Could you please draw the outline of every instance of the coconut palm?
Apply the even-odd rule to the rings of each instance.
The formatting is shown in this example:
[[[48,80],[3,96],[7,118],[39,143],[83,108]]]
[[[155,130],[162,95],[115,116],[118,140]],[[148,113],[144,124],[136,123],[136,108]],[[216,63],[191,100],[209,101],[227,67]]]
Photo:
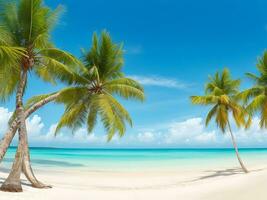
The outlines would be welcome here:
[[[259,74],[260,75],[256,75],[251,73],[247,73],[248,78],[249,78],[254,81],[254,86],[251,88],[241,92],[238,96],[239,98],[243,100],[246,106],[247,111],[251,113],[251,114],[255,114],[256,112],[260,112],[260,127],[263,128],[267,128],[267,51],[265,51],[262,57],[258,59],[258,62],[256,66],[258,70]]]
[[[86,68],[82,73],[75,78],[76,82],[75,86],[68,87],[60,91],[56,97],[55,102],[65,104],[65,111],[58,124],[56,130],[57,134],[62,127],[69,127],[74,131],[86,123],[88,131],[90,134],[95,127],[98,116],[107,132],[107,139],[110,140],[117,132],[120,136],[124,136],[127,121],[132,126],[132,121],[128,112],[119,102],[116,98],[118,96],[125,99],[129,99],[144,100],[144,92],[142,86],[137,82],[132,79],[128,78],[122,73],[123,59],[123,50],[121,45],[118,45],[112,42],[110,35],[105,30],[101,35],[100,40],[94,33],[92,44],[92,48],[87,52],[83,49],[83,61]],[[31,107],[34,104],[48,97],[50,95],[40,95],[30,99],[27,106]]]
[[[57,131],[64,126],[68,126],[74,129],[82,125],[84,119],[81,119],[81,114],[78,112],[86,113],[88,131],[91,132],[96,124],[96,118],[98,113],[108,133],[108,139],[110,140],[117,131],[121,137],[125,131],[125,120],[132,124],[129,114],[119,103],[114,97],[114,95],[118,95],[129,100],[131,98],[141,100],[145,99],[142,86],[135,81],[129,78],[126,78],[121,71],[123,63],[123,52],[121,46],[114,44],[111,39],[108,33],[103,32],[100,41],[95,34],[93,40],[93,46],[91,50],[84,55],[84,63],[88,67],[79,73],[72,73],[76,82],[75,86],[65,88],[57,92],[50,94],[37,96],[30,99],[25,106],[25,116],[26,118],[35,111],[46,104],[52,101],[59,103],[63,103],[67,106],[65,112],[58,126]],[[4,157],[6,151],[18,127],[18,119],[16,118],[11,120],[10,127],[0,144],[0,160]],[[93,59],[98,59],[98,65],[94,65],[90,64]],[[99,51],[99,54],[94,53],[95,50]],[[84,104],[84,107],[79,105]]]
[[[237,158],[244,172],[247,173],[248,171],[244,165],[239,154],[238,149],[233,132],[232,131],[231,126],[229,120],[229,115],[232,114],[234,120],[237,126],[239,127],[246,124],[245,118],[246,114],[242,106],[239,105],[236,99],[236,97],[240,83],[240,80],[235,80],[231,79],[230,72],[225,68],[221,74],[217,72],[214,77],[209,77],[210,81],[206,86],[205,93],[207,94],[204,96],[192,96],[191,100],[193,104],[212,106],[212,107],[208,114],[206,118],[206,126],[208,125],[212,118],[216,118],[215,119],[217,125],[221,130],[224,134],[227,128],[230,134]]]
[[[10,41],[4,41],[12,46],[8,46],[17,53],[24,52],[19,58],[14,55],[12,56],[13,51],[2,53],[0,48],[0,58],[6,54],[11,55],[3,59],[9,61],[1,63],[0,70],[0,92],[1,100],[6,100],[16,91],[16,113],[19,124],[19,143],[16,154],[16,158],[10,174],[0,189],[7,191],[22,191],[20,180],[20,176],[22,169],[33,185],[35,187],[44,187],[44,185],[37,181],[34,176],[30,165],[30,161],[28,149],[27,132],[25,120],[25,112],[23,104],[23,96],[27,83],[27,77],[30,72],[35,74],[44,80],[53,83],[58,79],[70,83],[73,78],[73,71],[68,67],[75,67],[79,65],[79,61],[71,55],[59,49],[55,48],[50,38],[50,33],[62,8],[60,7],[53,11],[44,5],[42,0],[18,0],[20,1],[8,2],[5,1],[1,2],[0,15],[0,25],[1,29],[5,34],[5,38],[0,39]],[[12,65],[9,63],[17,63]]]

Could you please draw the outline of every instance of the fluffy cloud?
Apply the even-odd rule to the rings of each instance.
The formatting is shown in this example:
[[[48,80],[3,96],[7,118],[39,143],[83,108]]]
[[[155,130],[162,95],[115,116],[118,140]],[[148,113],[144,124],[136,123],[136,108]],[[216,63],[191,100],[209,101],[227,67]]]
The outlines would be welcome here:
[[[35,115],[31,118],[26,120],[27,129],[30,135],[32,136],[36,136],[40,135],[43,128],[44,128],[44,124],[42,122],[42,118],[37,115]]]
[[[1,107],[0,108],[0,133],[5,131],[7,129],[8,125],[8,121],[11,116],[12,116],[12,112],[9,112],[8,109]]]
[[[203,120],[200,118],[193,118],[180,122],[174,122],[170,124],[166,134],[165,137],[165,142],[168,144],[183,144],[202,143],[215,142],[216,138],[215,133],[214,131],[208,132],[205,131],[205,126],[204,128]]]
[[[174,121],[166,125],[162,128],[146,130],[144,130],[137,134],[136,138],[131,140],[133,144],[142,144],[159,147],[192,148],[213,147],[217,148],[222,147],[232,147],[232,144],[230,136],[228,132],[224,134],[216,127],[209,129],[205,127],[204,119],[200,118],[192,118],[182,121]],[[248,130],[242,129],[234,130],[234,134],[236,138],[237,142],[240,147],[265,147],[267,144],[267,130],[259,129],[259,120],[256,116],[252,122],[251,126]]]
[[[59,146],[67,146],[72,147],[72,145],[77,147],[81,145],[102,144],[106,143],[106,137],[102,136],[97,136],[93,134],[88,135],[86,129],[82,128],[76,131],[74,135],[68,130],[64,130],[55,137],[55,132],[57,124],[53,124],[47,129],[44,124],[41,117],[37,115],[33,115],[33,116],[27,119],[26,122],[29,137],[29,141],[30,145],[35,146],[51,146],[55,147]],[[0,138],[8,128],[8,119],[12,116],[12,112],[9,112],[7,108],[0,107]],[[14,146],[17,142],[17,136],[12,143]]]
[[[204,146],[217,143],[219,141],[217,137],[219,137],[214,130],[207,131],[201,118],[193,118],[182,121],[175,121],[165,125],[166,126],[156,129],[151,129],[142,131],[137,134],[136,140],[132,139],[133,142],[138,143],[143,143],[153,145],[160,147],[197,147]]]
[[[138,76],[134,75],[130,77],[144,85],[151,86],[165,87],[170,88],[180,89],[184,89],[188,87],[188,85],[180,81],[174,79],[170,79],[157,76],[148,77],[144,76]]]
[[[239,144],[240,144],[247,147],[249,146],[253,146],[266,147],[267,143],[267,130],[265,129],[261,129],[259,125],[260,119],[257,117],[255,117],[252,122],[251,126],[248,130],[240,129],[235,131],[235,134],[238,139]]]
[[[155,138],[155,134],[154,134],[151,132],[145,132],[143,133],[139,133],[137,136],[137,140],[141,142],[146,143],[154,142]]]
[[[47,146],[60,147],[64,146],[73,147],[84,147],[92,145],[92,146],[105,144],[104,143],[106,142],[106,138],[103,136],[97,136],[93,133],[89,135],[88,134],[86,129],[85,128],[81,128],[77,130],[73,135],[70,130],[64,129],[59,133],[55,136],[55,132],[57,124],[52,124],[49,128],[46,134],[45,132],[46,131],[42,128],[38,130],[37,129],[33,135],[29,130],[30,140],[31,144],[34,146]],[[42,127],[43,123],[41,121],[37,124],[39,125],[35,124],[36,127]],[[29,120],[32,121],[34,120]]]
[[[181,121],[174,121],[157,128],[155,127],[147,127],[137,130],[133,128],[132,133],[128,133],[122,138],[116,137],[109,143],[106,142],[106,137],[102,132],[104,131],[97,130],[98,135],[94,133],[89,135],[88,136],[86,128],[81,128],[76,131],[74,135],[67,129],[63,129],[55,138],[54,134],[57,124],[53,124],[49,127],[46,127],[40,116],[35,115],[27,120],[29,139],[31,146],[69,147],[174,147],[178,148],[207,147],[231,147],[232,145],[229,135],[229,132],[223,135],[216,127],[207,129],[202,118],[192,118]],[[263,147],[267,145],[267,130],[263,130],[259,128],[259,120],[256,116],[252,122],[250,129],[246,130],[242,129],[234,130],[238,145],[241,147]],[[0,137],[7,128],[8,120],[12,114],[8,109],[0,107]]]

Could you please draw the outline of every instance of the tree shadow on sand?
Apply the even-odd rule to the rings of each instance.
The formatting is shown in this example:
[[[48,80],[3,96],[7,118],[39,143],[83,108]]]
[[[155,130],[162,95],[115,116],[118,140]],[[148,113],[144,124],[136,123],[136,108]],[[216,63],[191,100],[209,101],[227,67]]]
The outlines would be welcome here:
[[[194,182],[203,180],[213,178],[220,177],[224,177],[231,176],[239,174],[245,174],[241,168],[230,168],[232,169],[218,170],[212,170],[204,171],[210,173],[209,175],[202,176],[197,178],[190,181],[188,182]],[[267,168],[261,168],[263,169],[258,169],[249,171],[250,173],[264,170],[265,169]]]

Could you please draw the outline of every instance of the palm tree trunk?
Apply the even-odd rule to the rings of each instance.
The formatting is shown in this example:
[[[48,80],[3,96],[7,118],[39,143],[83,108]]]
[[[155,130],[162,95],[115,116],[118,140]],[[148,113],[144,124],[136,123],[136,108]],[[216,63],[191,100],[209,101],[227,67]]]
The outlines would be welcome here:
[[[23,149],[24,154],[24,158],[21,162],[20,160],[21,158],[20,153],[16,153],[16,154],[14,165],[14,172],[10,174],[15,174],[15,172],[16,172],[20,173],[17,169],[20,163],[22,162],[22,168],[23,172],[27,178],[31,183],[33,187],[40,188],[51,188],[51,186],[47,185],[44,184],[37,180],[35,176],[31,167],[30,160],[29,150],[28,145],[27,136],[26,134],[24,135],[20,135],[20,142],[23,136],[24,146],[19,148],[20,152],[22,147]],[[1,142],[0,147],[0,162],[1,162],[13,138],[16,132],[19,125],[19,121],[17,117],[12,123],[8,131],[5,135]],[[38,102],[29,108],[25,113],[25,119],[29,116],[34,112],[46,104],[54,100],[58,97],[59,93],[56,93]],[[8,186],[3,186],[2,190],[9,191],[11,191]],[[22,189],[16,189],[13,191],[22,191]],[[16,175],[16,179],[18,179],[18,175]],[[15,178],[11,178],[14,183],[13,179]]]
[[[30,157],[28,144],[27,137],[26,139],[26,145],[24,147],[24,158],[22,168],[23,172],[28,180],[30,181],[33,187],[38,188],[52,188],[51,186],[43,184],[42,182],[38,181],[33,172],[30,161]]]
[[[22,192],[22,188],[20,178],[22,169],[23,155],[23,141],[22,136],[21,138],[22,132],[20,128],[19,129],[19,143],[15,157],[15,160],[12,166],[12,167],[11,171],[8,177],[3,184],[0,189],[0,190],[10,192]]]
[[[20,179],[21,174],[22,170],[22,164],[24,157],[24,148],[23,148],[26,144],[25,138],[27,137],[26,123],[25,118],[25,114],[23,106],[23,102],[22,99],[27,79],[27,72],[22,70],[20,80],[18,87],[16,98],[16,104],[17,116],[19,123],[20,127],[19,128],[19,142],[16,154],[14,163],[13,163],[11,171],[8,177],[3,184],[0,189],[3,191],[14,192],[22,192],[21,180]]]
[[[237,146],[234,135],[233,135],[231,127],[229,121],[227,122],[228,126],[232,141],[235,151],[237,158],[241,167],[245,173],[248,173],[249,172],[244,165],[242,160],[240,156],[239,157],[239,152]]]
[[[18,121],[19,120],[15,119],[10,126],[8,131],[3,135],[5,136],[1,139],[0,146],[0,162],[2,161],[5,155],[8,148],[9,147],[12,140],[15,135],[16,132],[18,128]]]
[[[17,118],[11,123],[11,124],[8,131],[5,133],[0,143],[0,164],[3,159],[9,146],[10,146],[11,142],[15,135],[18,128],[19,122]],[[25,111],[25,117],[26,119],[33,113],[37,110],[45,105],[50,102],[55,100],[58,97],[59,93],[56,93],[38,102]]]

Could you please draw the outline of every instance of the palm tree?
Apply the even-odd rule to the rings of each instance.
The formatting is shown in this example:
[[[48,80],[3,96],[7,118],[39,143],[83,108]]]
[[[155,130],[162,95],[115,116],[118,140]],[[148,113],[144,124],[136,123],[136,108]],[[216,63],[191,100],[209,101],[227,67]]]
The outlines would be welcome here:
[[[127,99],[134,98],[132,99],[143,100],[144,98],[144,94],[142,86],[135,81],[129,78],[126,78],[121,71],[123,64],[123,54],[122,47],[113,43],[108,33],[103,31],[100,41],[95,33],[93,40],[94,45],[90,51],[84,55],[84,63],[86,64],[87,68],[78,73],[73,73],[76,82],[75,86],[65,88],[57,92],[50,94],[37,96],[30,99],[25,106],[25,116],[26,118],[35,111],[46,104],[52,101],[59,103],[63,103],[67,106],[65,112],[58,126],[57,132],[62,126],[68,126],[74,129],[82,125],[84,119],[81,118],[82,113],[86,113],[88,132],[92,131],[96,122],[97,115],[99,115],[108,133],[108,141],[112,138],[117,131],[121,137],[125,132],[125,120],[132,124],[131,119],[127,111],[119,103],[114,97],[115,94]],[[10,121],[10,127],[0,144],[0,162],[4,155],[18,127],[18,119],[16,118]],[[90,62],[94,59],[98,60],[98,65],[91,65]],[[96,54],[95,49],[100,53]],[[80,105],[84,103],[84,107]]]
[[[94,34],[92,43],[92,47],[89,52],[83,51],[83,61],[86,68],[80,75],[76,74],[76,85],[61,90],[55,100],[55,102],[65,104],[65,111],[58,124],[56,130],[56,134],[63,127],[71,128],[74,131],[86,123],[88,132],[91,133],[97,122],[97,118],[99,117],[107,133],[108,142],[117,132],[121,137],[125,133],[127,121],[132,126],[132,121],[128,112],[119,102],[116,98],[118,96],[125,99],[134,99],[144,101],[144,91],[141,85],[132,79],[128,78],[122,73],[123,59],[123,50],[121,45],[118,45],[112,42],[110,35],[105,31],[103,31],[100,39]],[[40,95],[30,99],[27,106],[29,107],[46,98],[50,95]]]
[[[246,126],[245,117],[245,112],[243,108],[237,103],[236,97],[240,83],[240,80],[232,80],[229,71],[225,68],[221,74],[217,72],[214,77],[209,77],[210,82],[206,85],[205,96],[192,96],[191,100],[193,104],[207,105],[212,107],[208,114],[206,118],[206,126],[208,125],[212,118],[216,118],[215,119],[217,125],[221,130],[224,134],[227,128],[230,134],[237,158],[244,172],[248,174],[248,171],[244,165],[239,154],[235,138],[230,125],[229,118],[230,113],[232,113],[233,118],[238,127],[242,126],[242,125]]]
[[[263,128],[267,128],[267,51],[265,51],[262,57],[258,59],[258,62],[256,66],[259,72],[258,76],[254,74],[250,73],[245,74],[250,78],[250,79],[254,81],[255,85],[251,88],[241,92],[238,96],[241,100],[242,99],[247,106],[246,108],[248,112],[250,112],[251,115],[256,113],[258,110],[260,113],[260,127]]]
[[[0,72],[0,86],[1,84],[0,95],[2,101],[8,99],[16,90],[16,113],[19,124],[19,143],[16,154],[16,162],[13,164],[11,172],[1,188],[1,190],[8,191],[22,191],[20,180],[20,176],[22,169],[33,185],[35,187],[45,187],[35,177],[30,166],[30,161],[28,149],[27,132],[25,120],[25,112],[23,102],[23,96],[27,83],[27,77],[28,73],[33,72],[43,80],[53,83],[58,79],[69,83],[73,78],[73,71],[68,67],[75,67],[80,64],[73,56],[59,49],[55,48],[50,39],[50,33],[62,8],[58,7],[55,11],[51,11],[48,7],[44,6],[42,0],[21,0],[12,2],[2,2],[0,10],[0,24],[1,30],[5,35],[1,43],[9,47],[10,53],[6,50],[0,48],[0,61],[5,60],[1,63]],[[10,55],[4,59],[1,59],[5,55]],[[10,63],[17,63],[11,65]]]

